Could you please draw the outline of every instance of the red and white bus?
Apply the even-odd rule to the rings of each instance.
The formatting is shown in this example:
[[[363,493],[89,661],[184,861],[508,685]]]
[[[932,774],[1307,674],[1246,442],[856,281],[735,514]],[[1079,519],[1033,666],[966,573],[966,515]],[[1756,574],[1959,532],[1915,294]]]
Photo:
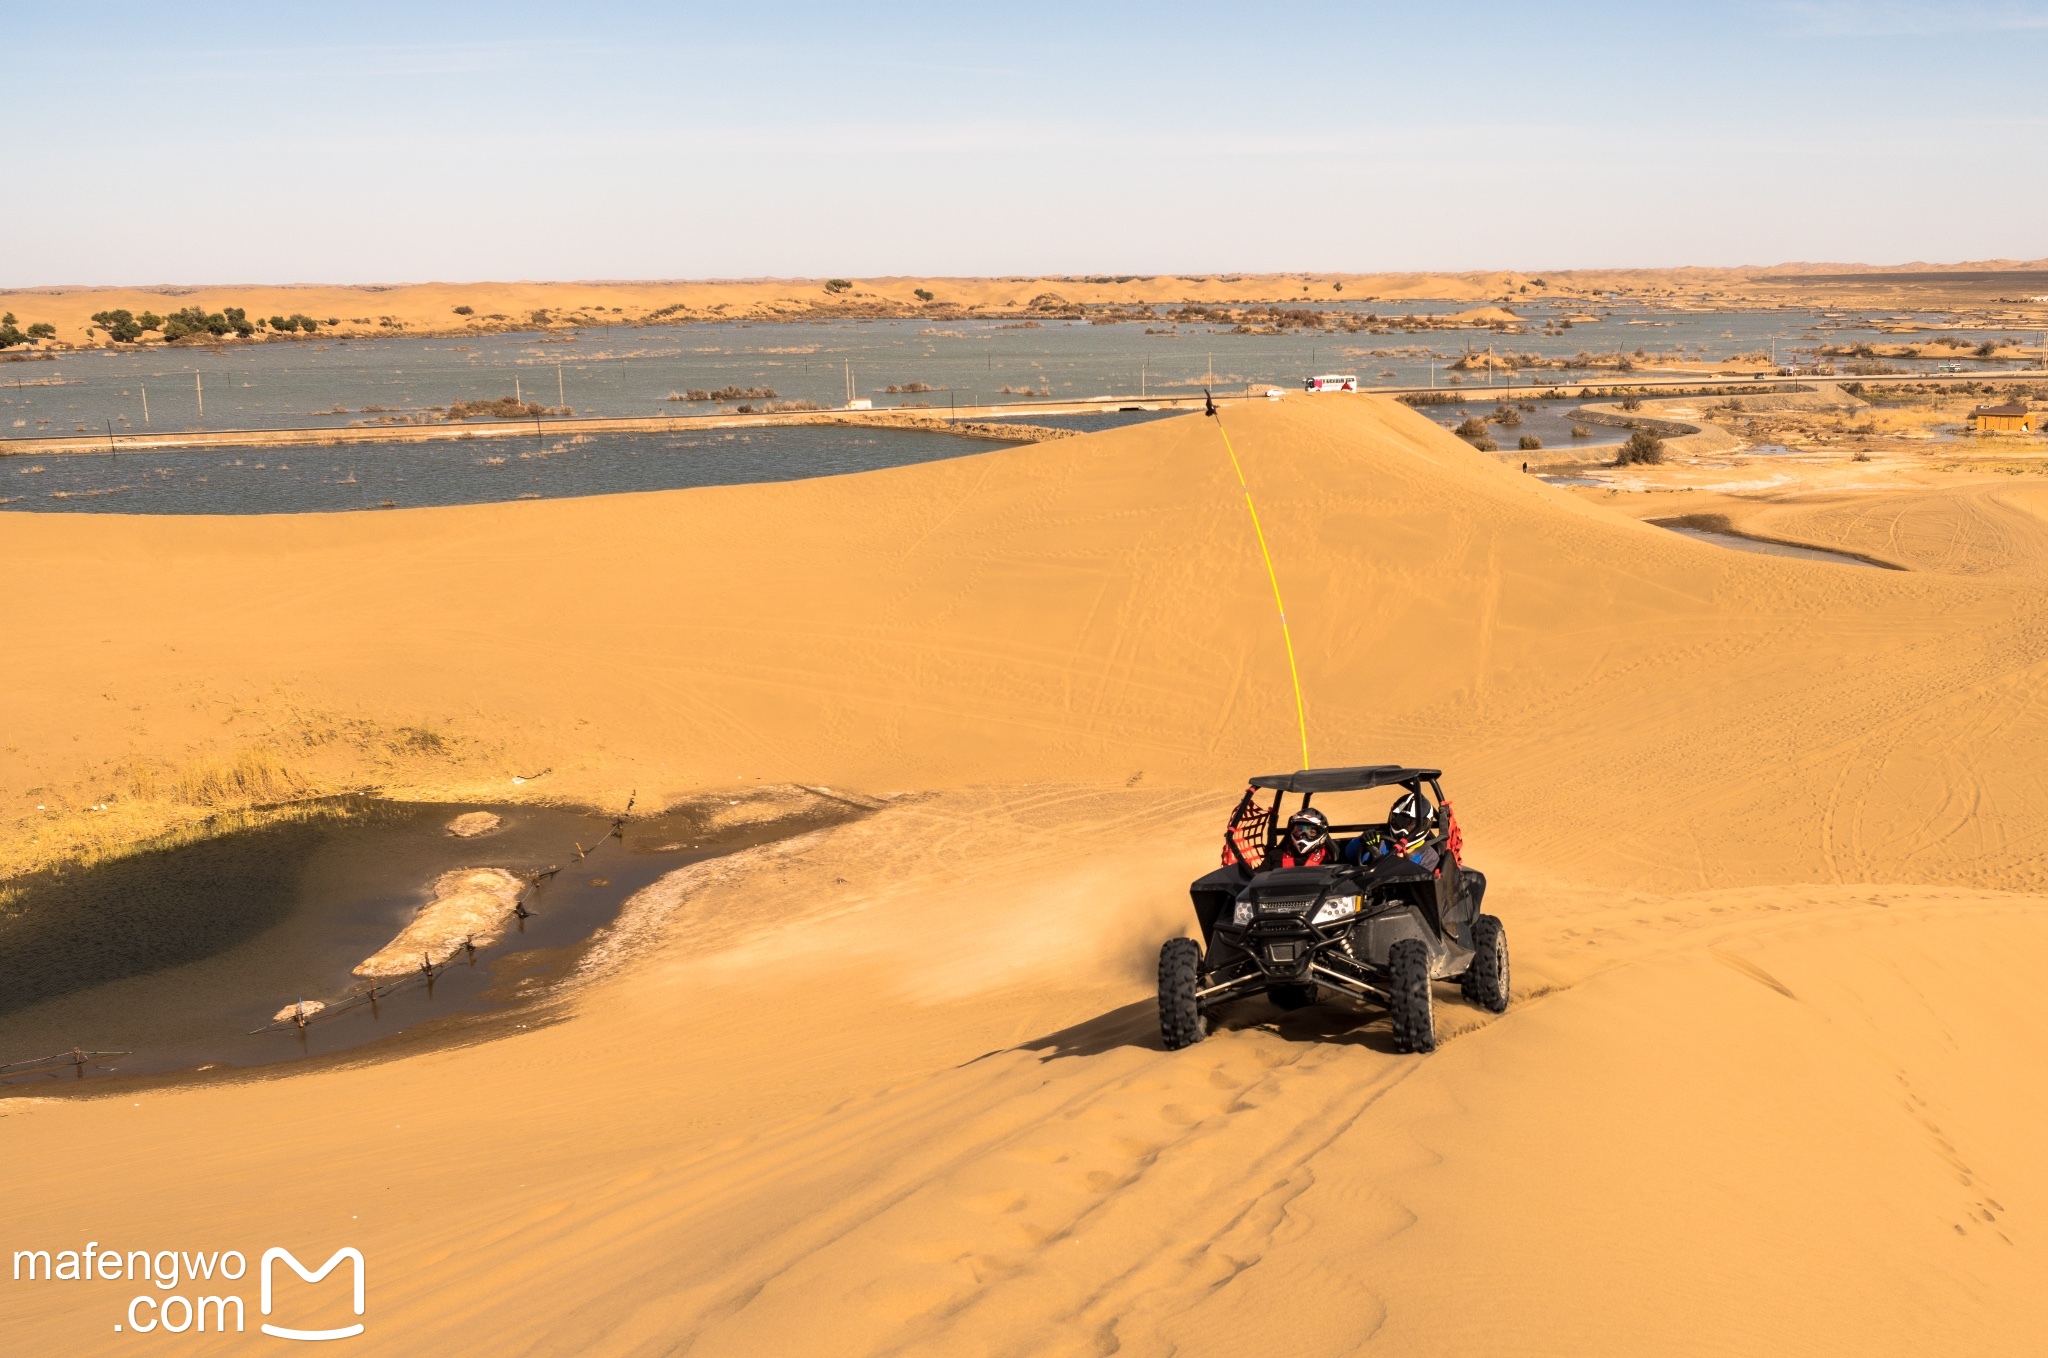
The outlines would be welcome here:
[[[1306,378],[1304,389],[1309,392],[1337,391],[1346,392],[1355,392],[1359,389],[1356,374],[1327,374]]]

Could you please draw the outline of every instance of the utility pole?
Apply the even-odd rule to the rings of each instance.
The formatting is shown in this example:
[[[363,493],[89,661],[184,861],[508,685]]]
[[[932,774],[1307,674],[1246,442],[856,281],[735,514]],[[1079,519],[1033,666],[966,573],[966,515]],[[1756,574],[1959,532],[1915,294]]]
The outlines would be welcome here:
[[[145,427],[149,426],[150,422],[147,399],[146,384],[141,384],[141,390],[143,411],[145,419]]]
[[[560,363],[557,364],[558,376],[558,407],[566,408],[566,401],[564,392],[563,381],[562,368]]]
[[[199,418],[203,421],[204,416],[203,399],[203,383],[200,373],[195,370],[195,388],[197,392]]]

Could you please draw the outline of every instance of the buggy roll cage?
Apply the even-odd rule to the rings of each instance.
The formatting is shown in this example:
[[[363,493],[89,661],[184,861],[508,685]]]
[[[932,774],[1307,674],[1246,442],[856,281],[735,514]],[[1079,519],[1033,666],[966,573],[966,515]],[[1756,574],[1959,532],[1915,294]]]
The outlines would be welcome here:
[[[1297,811],[1308,809],[1316,793],[1367,791],[1386,786],[1399,786],[1422,797],[1424,783],[1428,788],[1427,798],[1440,810],[1423,842],[1447,845],[1454,861],[1461,857],[1462,839],[1454,815],[1440,785],[1441,770],[1390,765],[1377,765],[1307,770],[1253,777],[1227,828],[1224,862],[1255,869],[1262,856],[1283,835],[1285,822],[1280,814],[1283,799],[1292,793],[1303,798]],[[1380,827],[1371,823],[1329,825],[1330,834],[1359,833]],[[1270,806],[1258,806],[1256,794],[1263,789],[1274,793]]]

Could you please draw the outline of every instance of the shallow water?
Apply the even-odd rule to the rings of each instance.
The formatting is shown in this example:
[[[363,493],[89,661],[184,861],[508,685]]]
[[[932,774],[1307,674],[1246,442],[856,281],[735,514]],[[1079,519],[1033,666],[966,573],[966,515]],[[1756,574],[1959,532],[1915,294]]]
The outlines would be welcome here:
[[[298,819],[68,873],[46,873],[19,881],[22,892],[0,919],[0,1066],[69,1050],[116,1053],[90,1062],[83,1076],[268,1064],[338,1052],[452,1018],[480,1014],[538,996],[633,893],[679,866],[792,831],[788,825],[708,837],[689,815],[630,820],[622,838],[605,839],[611,818],[564,809],[391,803],[358,798],[339,801]],[[524,893],[531,914],[496,944],[447,967],[430,986],[418,984],[299,1028],[273,1029],[272,1015],[301,999],[337,1004],[358,987],[351,969],[391,940],[432,894],[432,883],[443,871],[488,865],[526,874],[559,865],[560,871]],[[443,828],[456,814],[494,809],[505,824],[489,836],[459,840]],[[66,1066],[54,1072],[0,1074],[0,1088],[82,1077]],[[575,846],[599,845],[579,861]]]
[[[1058,397],[1181,394],[1257,381],[1296,389],[1311,372],[1354,371],[1366,385],[1451,385],[1449,363],[1468,349],[1502,348],[1562,358],[1586,351],[1686,351],[1716,358],[1775,346],[1782,359],[1827,343],[1891,340],[1857,315],[1833,322],[1816,311],[1652,312],[1616,302],[1592,306],[1599,319],[1547,336],[1540,328],[1581,308],[1516,302],[1528,333],[1509,335],[1480,331],[1241,335],[1213,325],[1156,320],[1115,324],[885,321],[590,328],[572,333],[305,341],[68,354],[51,361],[0,362],[0,436],[359,424],[457,401],[516,395],[597,415],[649,415],[731,408],[731,404],[672,402],[668,395],[735,385],[772,387],[779,396],[839,405],[851,384],[879,405],[1031,404],[1023,389]],[[1393,316],[1463,310],[1470,303],[1359,301],[1317,307]],[[1907,371],[1933,367],[1932,361],[1899,363]]]
[[[1511,406],[1521,423],[1513,426],[1489,424],[1489,435],[1504,453],[1516,450],[1521,436],[1536,436],[1545,450],[1616,445],[1626,440],[1630,431],[1597,424],[1585,424],[1572,418],[1572,412],[1585,403],[1579,400],[1533,401],[1488,396],[1456,404],[1420,406],[1419,412],[1448,428],[1455,428],[1470,416],[1486,420],[1503,404]],[[1574,437],[1571,431],[1576,423],[1588,430],[1586,437]]]
[[[950,434],[903,430],[794,426],[786,428],[483,439],[443,442],[152,451],[144,454],[73,453],[32,458],[0,458],[0,510],[161,514],[249,514],[330,511],[544,499],[830,476],[981,453],[1009,445]]]

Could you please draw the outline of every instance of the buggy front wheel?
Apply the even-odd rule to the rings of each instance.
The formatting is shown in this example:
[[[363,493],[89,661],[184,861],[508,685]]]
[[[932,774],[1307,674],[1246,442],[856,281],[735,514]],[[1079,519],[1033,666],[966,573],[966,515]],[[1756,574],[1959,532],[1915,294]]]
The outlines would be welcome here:
[[[1391,974],[1388,999],[1395,1044],[1400,1051],[1425,1054],[1435,1049],[1436,1037],[1428,951],[1422,941],[1410,938],[1395,942],[1389,953],[1388,969]]]
[[[1158,970],[1158,1012],[1163,1045],[1169,1050],[1178,1050],[1200,1042],[1207,1032],[1207,1022],[1200,1010],[1196,997],[1200,968],[1201,950],[1194,940],[1182,937],[1169,940],[1161,947]]]

